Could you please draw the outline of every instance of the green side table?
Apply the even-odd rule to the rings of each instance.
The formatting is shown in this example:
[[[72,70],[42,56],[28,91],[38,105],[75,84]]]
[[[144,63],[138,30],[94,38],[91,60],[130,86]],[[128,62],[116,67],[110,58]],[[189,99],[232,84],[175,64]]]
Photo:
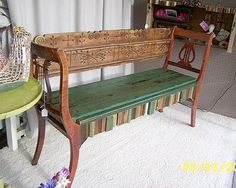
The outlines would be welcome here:
[[[34,78],[30,77],[28,81],[19,86],[14,89],[9,89],[5,91],[0,90],[0,120],[2,119],[6,119],[6,124],[7,138],[8,146],[11,150],[15,150],[18,148],[17,139],[17,128],[16,123],[17,125],[16,115],[17,115],[27,110],[32,107],[37,103],[40,98],[42,94],[42,87],[40,83]]]
[[[3,180],[1,178],[0,181],[0,188],[12,188],[10,185],[4,184]]]

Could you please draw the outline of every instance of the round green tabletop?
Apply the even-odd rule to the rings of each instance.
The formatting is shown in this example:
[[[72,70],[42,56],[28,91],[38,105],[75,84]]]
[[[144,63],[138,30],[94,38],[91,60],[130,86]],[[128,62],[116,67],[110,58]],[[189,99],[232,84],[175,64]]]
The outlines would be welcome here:
[[[9,90],[0,92],[0,119],[4,119],[13,116],[17,115],[27,110],[36,104],[40,98],[42,94],[42,89],[41,85],[35,78],[31,77],[30,77],[27,82],[26,82],[20,86],[14,89]]]

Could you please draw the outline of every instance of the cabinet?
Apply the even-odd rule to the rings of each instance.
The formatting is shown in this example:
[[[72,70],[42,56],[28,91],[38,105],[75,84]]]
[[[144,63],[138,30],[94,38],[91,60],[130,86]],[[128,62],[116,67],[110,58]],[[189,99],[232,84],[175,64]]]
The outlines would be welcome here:
[[[236,8],[229,8],[221,7],[210,5],[206,5],[200,8],[198,7],[190,7],[181,5],[177,2],[171,1],[157,1],[149,0],[147,7],[146,27],[171,27],[176,25],[180,27],[200,32],[208,32],[204,31],[200,24],[203,20],[207,25],[213,24],[215,27],[214,32],[216,36],[213,42],[214,46],[227,50],[227,52],[231,53],[233,48],[236,31],[235,30],[236,12]]]
[[[153,27],[170,27],[176,25],[183,28],[190,29],[190,18],[192,14],[192,9],[189,7],[178,5],[173,7],[160,5],[154,5],[153,18]]]

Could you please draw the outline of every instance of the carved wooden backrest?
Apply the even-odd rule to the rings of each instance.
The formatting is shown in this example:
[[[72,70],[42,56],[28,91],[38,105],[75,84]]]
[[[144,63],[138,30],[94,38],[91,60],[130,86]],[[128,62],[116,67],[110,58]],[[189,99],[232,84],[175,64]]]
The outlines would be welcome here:
[[[85,32],[64,33],[52,34],[47,34],[40,36],[35,37],[34,42],[41,45],[54,48],[58,48],[63,49],[67,56],[68,66],[70,72],[75,72],[79,70],[87,70],[94,69],[110,65],[118,65],[124,63],[129,63],[142,61],[151,59],[155,59],[163,57],[167,54],[169,46],[170,40],[170,29],[162,28],[153,28],[155,29],[135,30],[115,30],[107,31]],[[58,73],[59,69],[59,66],[55,65],[50,66],[50,70],[49,74],[53,75]]]

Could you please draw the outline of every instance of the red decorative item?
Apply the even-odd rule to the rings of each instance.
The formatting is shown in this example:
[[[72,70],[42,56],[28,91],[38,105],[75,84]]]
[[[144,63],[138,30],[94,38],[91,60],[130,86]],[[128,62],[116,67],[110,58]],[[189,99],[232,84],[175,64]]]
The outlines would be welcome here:
[[[185,12],[181,12],[177,17],[177,20],[181,21],[185,22],[183,21],[188,21],[189,19],[189,14]]]
[[[167,15],[165,9],[157,9],[156,14],[157,17],[167,17]]]

